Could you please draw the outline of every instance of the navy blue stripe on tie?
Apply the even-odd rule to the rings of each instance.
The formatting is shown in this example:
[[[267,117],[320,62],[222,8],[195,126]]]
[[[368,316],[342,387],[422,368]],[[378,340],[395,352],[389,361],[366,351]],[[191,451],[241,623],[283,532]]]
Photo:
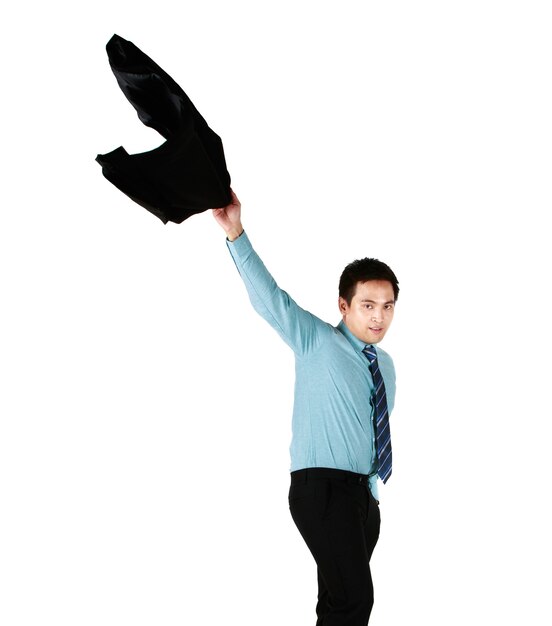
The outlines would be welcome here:
[[[369,368],[372,375],[374,386],[373,398],[375,430],[376,438],[376,450],[378,461],[378,474],[385,484],[392,473],[392,454],[390,429],[385,386],[382,375],[379,368],[377,357],[377,352],[375,346],[368,345],[362,350],[369,362]]]

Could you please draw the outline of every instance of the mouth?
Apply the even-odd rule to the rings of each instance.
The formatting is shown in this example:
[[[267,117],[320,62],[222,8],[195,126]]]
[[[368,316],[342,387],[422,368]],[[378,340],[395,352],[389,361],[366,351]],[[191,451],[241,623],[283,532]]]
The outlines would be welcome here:
[[[373,333],[378,334],[382,332],[383,330],[383,328],[379,327],[369,327],[370,331]]]

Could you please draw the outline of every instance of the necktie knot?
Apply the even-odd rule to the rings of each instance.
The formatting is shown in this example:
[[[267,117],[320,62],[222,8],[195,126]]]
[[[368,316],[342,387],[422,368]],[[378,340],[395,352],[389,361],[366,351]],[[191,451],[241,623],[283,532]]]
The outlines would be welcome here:
[[[376,348],[372,345],[366,345],[364,349],[363,348],[363,352],[368,359],[370,364],[377,360],[377,355]]]

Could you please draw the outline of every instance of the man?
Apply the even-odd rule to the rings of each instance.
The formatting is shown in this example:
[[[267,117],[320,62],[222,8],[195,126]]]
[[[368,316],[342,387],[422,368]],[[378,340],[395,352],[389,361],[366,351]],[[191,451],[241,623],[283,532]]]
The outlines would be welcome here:
[[[373,589],[369,562],[379,535],[380,517],[376,483],[378,475],[385,482],[391,474],[391,449],[389,419],[395,397],[395,374],[391,358],[376,345],[383,339],[391,323],[399,290],[396,276],[387,265],[375,259],[363,259],[347,265],[340,279],[338,305],[342,320],[336,328],[302,309],[277,285],[253,249],[241,224],[241,203],[232,191],[232,204],[213,210],[214,217],[226,233],[228,246],[256,311],[268,321],[295,353],[296,378],[291,447],[291,482],[289,501],[291,514],[318,566],[317,626],[367,626],[373,603]]]

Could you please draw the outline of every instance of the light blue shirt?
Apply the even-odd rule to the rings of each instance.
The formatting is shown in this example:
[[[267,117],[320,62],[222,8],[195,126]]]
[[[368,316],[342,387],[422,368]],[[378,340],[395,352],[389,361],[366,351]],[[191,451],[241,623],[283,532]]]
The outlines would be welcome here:
[[[362,351],[367,345],[352,334],[342,321],[335,327],[298,306],[292,298],[278,286],[251,245],[247,236],[244,232],[239,238],[227,244],[248,292],[253,307],[279,334],[294,352],[296,375],[292,424],[291,471],[316,467],[342,469],[370,476],[369,486],[377,500],[377,463],[372,401],[374,387],[368,360]],[[395,396],[395,371],[391,357],[377,345],[378,362],[385,384],[389,415],[393,409]]]

